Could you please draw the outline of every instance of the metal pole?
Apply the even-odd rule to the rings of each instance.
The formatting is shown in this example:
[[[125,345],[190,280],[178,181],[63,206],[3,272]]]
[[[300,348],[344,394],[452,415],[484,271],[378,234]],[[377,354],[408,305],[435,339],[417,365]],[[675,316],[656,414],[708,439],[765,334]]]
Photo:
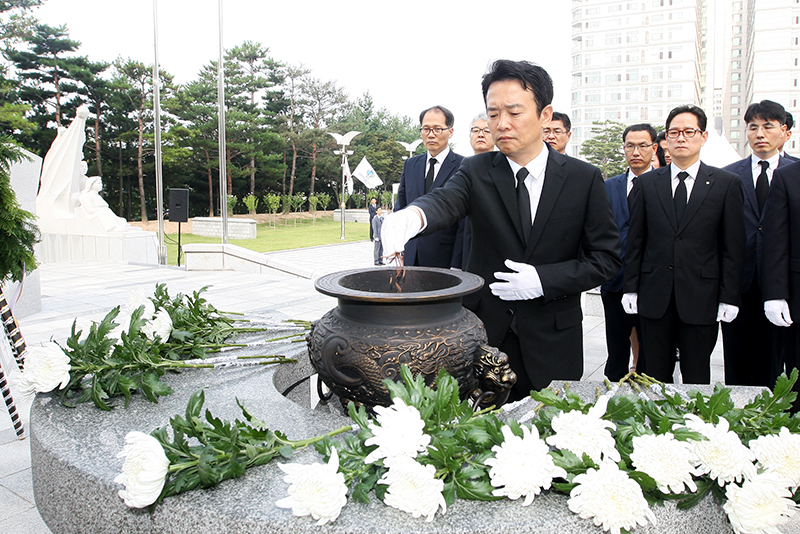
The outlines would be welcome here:
[[[160,89],[158,43],[158,29],[157,0],[153,0],[154,34],[154,52],[155,56],[153,70],[153,92],[154,96],[155,134],[155,158],[156,192],[158,231],[159,240],[158,245],[158,261],[159,265],[167,265],[167,252],[165,244],[164,233],[163,190],[162,159],[161,134],[160,103]]]
[[[345,197],[345,174],[344,170],[347,163],[346,145],[343,145],[342,148],[343,155],[342,164],[342,189],[341,200],[342,200],[340,208],[341,216],[341,240],[345,240],[345,204],[346,206]]]
[[[227,173],[226,168],[226,150],[224,88],[224,59],[223,36],[223,0],[218,0],[219,10],[219,50],[218,73],[218,116],[219,158],[220,202],[220,210],[222,222],[222,244],[228,244],[227,198],[228,194],[226,177]]]

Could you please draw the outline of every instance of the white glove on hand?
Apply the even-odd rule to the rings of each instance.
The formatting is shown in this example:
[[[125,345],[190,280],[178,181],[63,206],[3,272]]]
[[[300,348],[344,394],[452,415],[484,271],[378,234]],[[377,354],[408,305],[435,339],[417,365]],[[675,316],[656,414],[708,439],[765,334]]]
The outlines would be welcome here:
[[[732,305],[724,303],[719,303],[717,321],[720,322],[730,323],[735,319],[739,311],[739,307]]]
[[[626,293],[622,295],[621,303],[624,310],[628,314],[638,314],[638,293]]]
[[[789,327],[792,323],[788,304],[786,300],[782,299],[770,300],[764,303],[764,308],[765,314],[769,321],[773,324],[780,327]]]
[[[493,273],[496,278],[506,282],[493,282],[489,287],[494,295],[505,301],[534,299],[543,296],[543,288],[537,271],[535,267],[531,265],[517,262],[507,259],[504,264],[514,272],[509,273],[499,272]]]
[[[396,253],[403,252],[405,244],[412,238],[416,236],[422,229],[422,219],[420,211],[414,207],[410,207],[384,216],[384,220],[382,225],[380,239],[382,245],[384,257],[391,257]]]

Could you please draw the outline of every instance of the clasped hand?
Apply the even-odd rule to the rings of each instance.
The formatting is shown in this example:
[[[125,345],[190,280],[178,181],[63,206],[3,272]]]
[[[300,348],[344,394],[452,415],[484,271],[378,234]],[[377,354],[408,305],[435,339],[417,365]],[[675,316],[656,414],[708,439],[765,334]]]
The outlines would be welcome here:
[[[504,272],[495,272],[493,276],[504,282],[495,282],[489,285],[492,294],[505,301],[523,300],[534,299],[540,297],[544,294],[540,278],[535,267],[528,264],[515,262],[507,258],[504,265],[513,271],[508,273]]]

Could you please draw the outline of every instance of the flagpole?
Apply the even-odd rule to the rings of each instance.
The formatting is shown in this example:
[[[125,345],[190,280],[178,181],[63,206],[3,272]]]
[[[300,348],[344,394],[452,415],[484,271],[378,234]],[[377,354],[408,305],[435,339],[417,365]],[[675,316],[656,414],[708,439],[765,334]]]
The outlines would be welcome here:
[[[158,248],[157,253],[159,265],[167,265],[167,255],[164,234],[163,189],[162,158],[161,135],[160,102],[160,89],[158,43],[158,31],[157,0],[153,0],[154,34],[154,55],[153,78],[154,113],[155,125],[154,127],[156,191],[158,230]]]
[[[226,165],[226,147],[225,110],[224,97],[225,93],[224,86],[224,59],[223,36],[223,0],[218,0],[219,16],[219,52],[218,71],[217,75],[218,79],[218,122],[219,156],[220,208],[222,227],[222,244],[228,244],[227,184],[226,179],[227,172]]]
[[[345,241],[345,191],[346,183],[345,169],[348,168],[346,145],[343,145],[342,153],[342,188],[340,208],[341,220],[341,235],[340,239]]]
[[[337,143],[342,148],[339,150],[335,150],[333,154],[342,155],[342,189],[340,206],[341,222],[341,239],[345,240],[345,203],[344,199],[345,191],[345,184],[346,176],[345,169],[349,169],[347,166],[347,155],[352,155],[354,151],[348,151],[347,147],[355,136],[361,133],[357,131],[351,131],[346,134],[342,135],[332,132],[328,132],[331,136],[335,138]]]

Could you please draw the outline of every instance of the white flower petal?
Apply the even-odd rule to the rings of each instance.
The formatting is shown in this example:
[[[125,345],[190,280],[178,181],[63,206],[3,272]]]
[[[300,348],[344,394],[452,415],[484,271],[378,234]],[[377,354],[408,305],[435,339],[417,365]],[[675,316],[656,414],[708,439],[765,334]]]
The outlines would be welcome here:
[[[793,434],[784,426],[778,435],[771,435],[761,436],[749,443],[750,448],[754,453],[758,461],[758,465],[763,468],[774,472],[781,477],[786,478],[792,481],[792,487],[800,486],[800,434]]]
[[[394,507],[411,514],[415,518],[425,516],[428,522],[432,521],[437,510],[441,507],[442,513],[446,513],[446,503],[442,494],[444,487],[444,482],[435,478],[435,468],[430,465],[423,465],[408,457],[398,457],[391,464],[388,470],[378,482],[389,486],[384,500],[385,504]]]
[[[21,376],[16,382],[21,391],[25,393],[36,392],[42,393],[51,391],[58,386],[61,390],[66,387],[70,379],[70,358],[56,342],[49,342],[39,346],[29,347],[25,361],[25,366]]]
[[[288,475],[283,480],[291,485],[288,490],[289,496],[276,502],[277,506],[283,508],[291,508],[294,515],[299,517],[311,515],[317,521],[316,525],[322,525],[335,521],[346,503],[347,490],[344,475],[338,472],[339,462],[337,449],[333,448],[328,464],[282,464],[278,467]]]
[[[798,506],[791,499],[792,492],[787,488],[791,481],[781,477],[775,473],[768,472],[757,475],[751,479],[745,480],[741,487],[736,484],[729,484],[726,489],[727,500],[723,506],[736,533],[741,534],[780,534],[777,526],[786,523],[792,515],[796,513]]]
[[[695,467],[698,461],[687,442],[677,441],[671,433],[660,435],[651,435],[637,436],[632,439],[633,451],[630,457],[633,464],[637,470],[645,473],[655,480],[660,490],[664,493],[681,493],[687,488],[693,492],[698,489],[691,475],[697,474]]]
[[[506,496],[514,501],[525,495],[524,506],[528,506],[543,489],[549,489],[553,478],[568,476],[565,470],[555,465],[549,453],[549,448],[545,442],[539,438],[538,429],[534,426],[531,431],[527,426],[522,426],[523,438],[515,436],[509,426],[502,426],[502,432],[505,439],[502,445],[492,447],[496,457],[485,460],[486,465],[491,466],[490,475],[492,485],[498,488],[492,492],[496,496]]]
[[[553,418],[551,426],[555,434],[546,438],[547,443],[559,449],[571,451],[579,457],[586,453],[597,465],[604,459],[610,459],[616,462],[620,461],[620,455],[616,448],[616,443],[609,429],[616,429],[614,423],[601,419],[605,413],[609,398],[601,396],[585,415],[577,410],[561,413]]]
[[[592,518],[595,525],[617,534],[623,529],[631,531],[638,525],[644,526],[649,521],[655,525],[656,519],[643,495],[641,487],[613,462],[604,461],[599,469],[589,468],[586,473],[575,476],[574,482],[580,484],[571,491],[568,503],[569,509],[584,519]]]
[[[370,423],[368,427],[374,436],[364,441],[366,446],[379,446],[365,458],[365,463],[373,463],[384,458],[384,466],[401,457],[415,458],[419,452],[424,452],[431,441],[431,437],[423,432],[425,424],[416,408],[412,406],[407,406],[400,398],[395,398],[391,407],[385,407],[379,406],[375,407],[377,423]]]
[[[157,500],[165,484],[169,466],[169,462],[160,443],[152,436],[139,432],[134,431],[127,434],[125,440],[127,444],[117,457],[125,459],[121,474],[114,479],[115,482],[125,485],[125,490],[120,490],[119,495],[129,507],[140,508],[148,506]]]
[[[697,456],[698,474],[708,474],[713,479],[717,480],[720,487],[729,482],[736,481],[741,481],[743,477],[753,478],[757,472],[754,464],[755,456],[751,450],[742,444],[741,440],[737,434],[729,430],[729,424],[727,420],[721,417],[717,425],[704,422],[694,414],[685,414],[686,427],[703,435],[707,440],[692,441],[688,442],[693,453]]]

